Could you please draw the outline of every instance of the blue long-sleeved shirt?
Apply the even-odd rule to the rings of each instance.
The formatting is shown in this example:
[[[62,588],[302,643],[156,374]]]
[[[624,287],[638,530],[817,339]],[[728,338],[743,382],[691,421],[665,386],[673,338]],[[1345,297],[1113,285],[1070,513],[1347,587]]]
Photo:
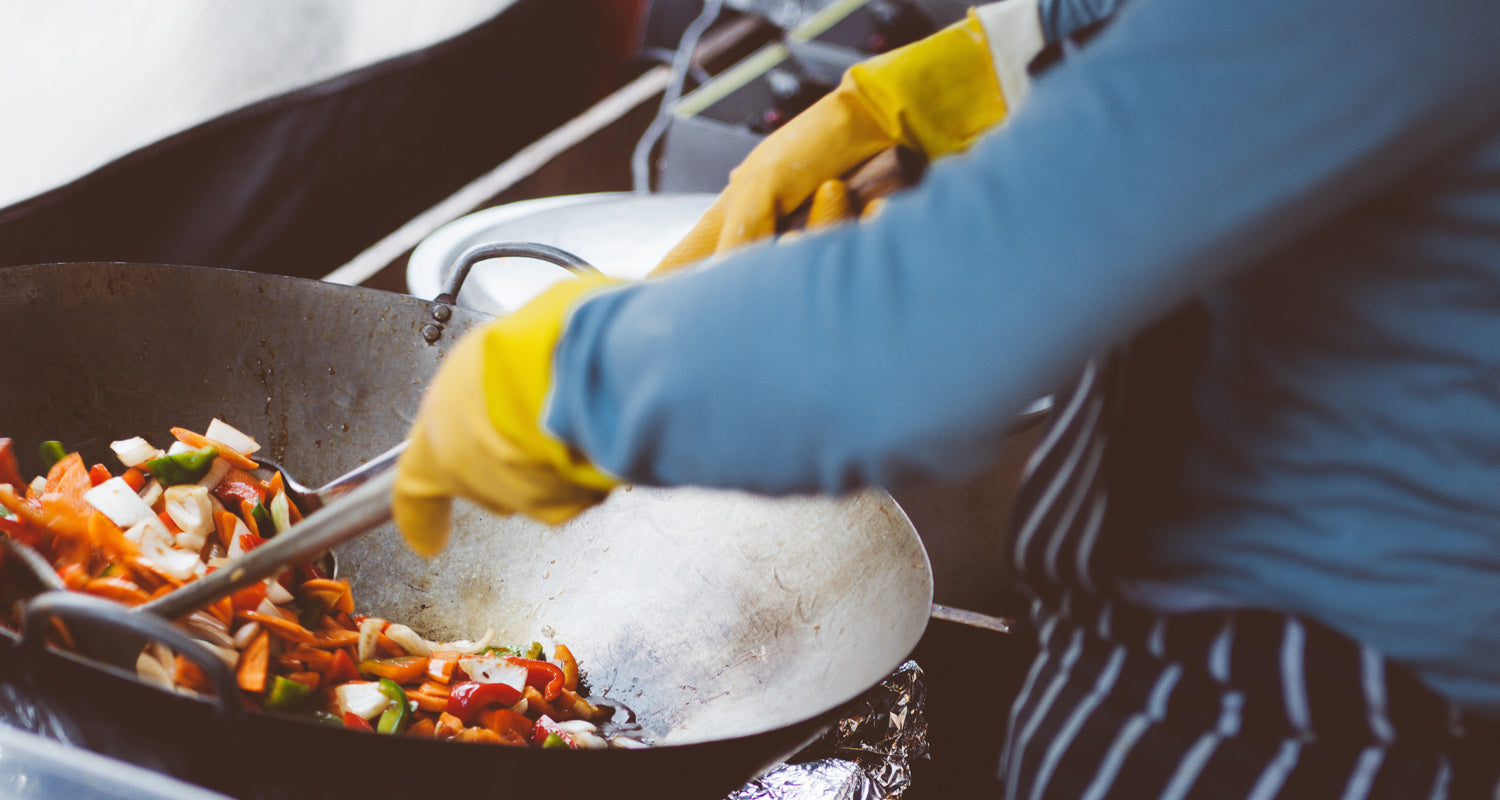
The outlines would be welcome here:
[[[581,305],[559,347],[547,426],[609,471],[641,483],[729,486],[765,492],[834,491],[919,477],[958,477],[991,461],[1021,405],[1183,300],[1202,296],[1210,314],[1208,362],[1192,387],[1197,430],[1166,521],[1142,542],[1131,576],[1312,616],[1383,651],[1465,706],[1500,716],[1500,4],[1490,0],[1257,0],[1135,0],[1087,47],[1039,79],[1026,106],[968,153],[935,165],[922,186],[895,199],[873,220],[781,245],[750,248],[712,268],[611,292]]]

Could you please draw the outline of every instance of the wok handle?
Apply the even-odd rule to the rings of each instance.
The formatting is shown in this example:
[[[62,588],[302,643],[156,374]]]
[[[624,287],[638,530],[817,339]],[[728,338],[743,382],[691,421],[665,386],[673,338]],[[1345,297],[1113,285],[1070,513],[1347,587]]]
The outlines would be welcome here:
[[[474,265],[483,260],[506,257],[522,257],[546,261],[580,275],[600,275],[600,271],[580,257],[554,246],[530,242],[501,242],[476,245],[463,252],[459,257],[443,289],[434,299],[431,313],[432,321],[421,328],[421,336],[430,344],[435,344],[441,337],[461,289]]]
[[[202,670],[215,690],[217,711],[226,719],[235,719],[243,713],[244,703],[234,674],[225,662],[202,644],[166,620],[136,611],[124,611],[118,603],[78,592],[55,590],[38,594],[25,603],[19,650],[24,658],[37,659],[45,645],[46,631],[52,618],[92,623],[102,628],[131,633],[147,641],[159,643],[187,658]],[[98,642],[107,647],[116,643]]]
[[[182,617],[248,585],[272,576],[291,566],[313,558],[348,540],[391,520],[391,499],[396,477],[395,470],[387,470],[335,498],[325,506],[279,534],[266,543],[246,553],[227,565],[140,606],[136,610],[171,619]]]

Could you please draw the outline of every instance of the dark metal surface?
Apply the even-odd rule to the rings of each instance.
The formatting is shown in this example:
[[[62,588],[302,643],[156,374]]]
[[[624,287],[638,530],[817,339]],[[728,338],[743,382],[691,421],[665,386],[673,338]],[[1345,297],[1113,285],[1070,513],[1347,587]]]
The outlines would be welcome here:
[[[78,743],[238,795],[306,797],[316,792],[387,795],[401,787],[536,790],[558,798],[647,791],[657,797],[718,797],[807,740],[840,705],[878,681],[905,658],[926,627],[932,584],[926,555],[904,513],[882,492],[841,500],[805,498],[770,500],[731,493],[634,488],[615,492],[608,502],[559,529],[459,508],[454,543],[441,557],[427,562],[409,553],[389,525],[339,548],[339,560],[366,612],[404,621],[431,637],[476,636],[492,626],[501,642],[557,637],[577,653],[595,689],[631,705],[663,747],[643,751],[535,752],[366,735],[258,713],[227,726],[206,700],[172,696],[116,670],[48,649],[24,656],[0,636],[0,672],[5,687],[19,687]],[[151,265],[77,264],[8,268],[0,272],[0,373],[7,380],[0,429],[16,440],[31,475],[38,442],[57,438],[92,461],[107,461],[109,441],[139,434],[163,443],[171,426],[199,427],[218,416],[256,437],[272,457],[312,483],[338,476],[401,440],[446,347],[485,317],[456,308],[436,346],[419,335],[433,304],[383,292],[252,273]]]

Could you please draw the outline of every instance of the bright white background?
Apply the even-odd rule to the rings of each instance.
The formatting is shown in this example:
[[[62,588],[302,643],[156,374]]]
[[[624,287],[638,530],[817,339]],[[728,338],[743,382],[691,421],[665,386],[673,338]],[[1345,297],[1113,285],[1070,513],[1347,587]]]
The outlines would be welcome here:
[[[0,0],[0,209],[66,183],[126,153],[236,108],[449,38],[494,16],[516,0],[107,0]]]

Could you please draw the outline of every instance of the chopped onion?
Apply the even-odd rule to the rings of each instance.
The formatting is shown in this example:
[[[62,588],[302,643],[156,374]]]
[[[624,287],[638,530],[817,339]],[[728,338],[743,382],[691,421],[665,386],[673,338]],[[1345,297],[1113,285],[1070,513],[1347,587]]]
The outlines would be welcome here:
[[[284,492],[278,492],[271,501],[269,508],[277,533],[286,532],[292,525],[289,504],[289,500]]]
[[[429,656],[431,652],[430,644],[408,626],[400,624],[390,624],[385,631],[386,635],[403,648],[409,655],[418,656]]]
[[[604,749],[609,745],[599,734],[596,726],[585,720],[567,720],[553,723],[552,727],[563,735],[578,749]]]
[[[489,646],[495,635],[493,629],[487,629],[485,635],[477,642],[466,640],[458,640],[441,644],[437,649],[452,651],[462,654],[474,654]]]
[[[265,580],[267,591],[266,598],[271,602],[277,605],[283,605],[294,601],[294,596],[274,577]]]
[[[166,455],[177,455],[182,453],[193,452],[198,449],[188,445],[180,441],[175,441],[169,446]]]
[[[471,680],[481,683],[502,683],[507,684],[518,690],[524,690],[527,676],[527,668],[492,656],[477,656],[459,659],[459,665]]]
[[[139,494],[142,501],[148,506],[154,506],[164,493],[164,487],[159,481],[152,479],[144,486]]]
[[[161,547],[170,546],[173,538],[171,533],[157,517],[153,516],[129,527],[123,534],[129,540],[139,545],[145,545],[149,543],[153,546]]]
[[[42,475],[38,475],[30,482],[29,487],[34,493],[39,495],[45,492],[46,488],[46,477]]]
[[[121,528],[129,528],[147,519],[154,519],[155,515],[148,504],[144,502],[122,477],[113,477],[90,489],[84,493],[83,499]]]
[[[114,441],[110,446],[125,467],[135,467],[155,458],[162,454],[160,450],[141,437],[134,437],[129,439]]]
[[[260,446],[256,440],[217,418],[214,418],[210,423],[205,433],[205,438],[218,442],[242,454],[251,454],[259,450]]]
[[[362,662],[374,658],[379,635],[385,625],[385,620],[374,617],[368,617],[360,623],[359,638],[357,648],[358,660]]]
[[[384,711],[391,701],[381,690],[379,682],[367,681],[353,681],[339,685],[335,690],[336,703],[340,713],[353,713],[367,720],[372,718]]]
[[[182,531],[177,538],[178,547],[195,551],[202,548],[209,534],[215,531],[208,489],[200,485],[186,484],[167,488],[164,495],[166,512]]]
[[[170,690],[174,689],[174,681],[172,673],[148,649],[140,654],[136,662],[137,677],[146,683]]]
[[[243,544],[242,535],[249,535],[249,529],[237,515],[235,518],[235,526],[232,534],[227,553],[228,557],[232,559],[244,554],[245,550]]]
[[[224,458],[215,458],[211,464],[209,471],[196,484],[210,490],[216,488],[227,474],[234,466]]]
[[[233,639],[235,647],[241,650],[247,647],[254,638],[260,632],[260,624],[257,622],[249,622],[234,632]]]

